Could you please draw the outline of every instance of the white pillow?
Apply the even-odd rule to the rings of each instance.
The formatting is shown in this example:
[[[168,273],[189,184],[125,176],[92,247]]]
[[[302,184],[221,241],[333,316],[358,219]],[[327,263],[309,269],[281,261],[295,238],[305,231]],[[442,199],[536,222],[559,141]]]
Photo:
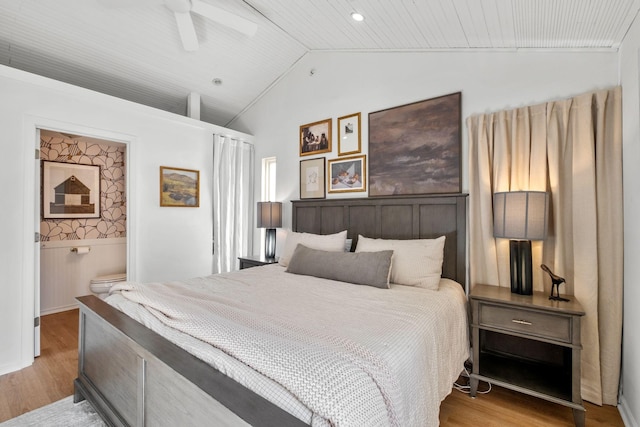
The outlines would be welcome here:
[[[345,247],[345,242],[347,231],[345,230],[336,234],[326,235],[320,235],[309,233],[300,233],[291,231],[287,231],[287,235],[284,248],[279,258],[279,264],[286,267],[298,244],[302,244],[312,249],[337,252],[343,252]]]
[[[443,255],[445,236],[434,239],[417,239],[405,240],[373,239],[359,235],[355,252],[374,252],[384,250],[393,250],[391,274],[391,283],[421,287],[434,290],[438,289],[442,271]]]

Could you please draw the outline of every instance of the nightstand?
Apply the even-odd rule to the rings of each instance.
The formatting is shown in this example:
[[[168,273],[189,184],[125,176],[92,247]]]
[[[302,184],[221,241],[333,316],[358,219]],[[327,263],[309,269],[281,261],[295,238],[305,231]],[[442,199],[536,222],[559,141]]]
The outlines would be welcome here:
[[[472,317],[473,369],[471,375],[471,398],[476,396],[479,379],[499,386],[537,397],[572,408],[576,426],[583,427],[585,423],[585,410],[581,398],[580,375],[581,352],[580,325],[584,311],[574,297],[570,302],[550,301],[544,292],[535,292],[531,295],[512,294],[509,288],[483,285],[476,285],[470,295]]]
[[[240,264],[240,270],[244,269],[259,266],[277,263],[278,261],[278,257],[271,259],[267,259],[262,256],[256,255],[252,256],[238,257]]]

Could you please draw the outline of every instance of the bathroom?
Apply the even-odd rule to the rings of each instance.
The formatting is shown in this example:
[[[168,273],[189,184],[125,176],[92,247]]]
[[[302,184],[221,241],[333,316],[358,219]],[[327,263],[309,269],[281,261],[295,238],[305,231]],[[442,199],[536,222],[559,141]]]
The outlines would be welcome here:
[[[126,144],[94,138],[41,129],[40,134],[41,188],[40,243],[40,316],[77,308],[76,297],[89,294],[93,291],[105,292],[112,283],[125,280],[127,252],[126,235],[126,183],[125,178]]]

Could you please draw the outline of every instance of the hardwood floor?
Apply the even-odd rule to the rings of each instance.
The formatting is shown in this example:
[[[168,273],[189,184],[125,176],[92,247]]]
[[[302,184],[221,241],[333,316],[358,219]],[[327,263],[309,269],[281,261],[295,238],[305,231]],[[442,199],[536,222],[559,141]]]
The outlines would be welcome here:
[[[32,366],[0,377],[0,422],[66,397],[73,393],[73,381],[77,374],[77,359],[78,309],[45,316],[41,317],[41,356],[37,358]],[[573,418],[571,409],[494,386],[490,393],[480,395],[475,399],[455,390],[442,402],[440,413],[440,425],[444,427],[484,427],[573,426]],[[586,424],[590,427],[624,427],[617,408],[610,406],[600,407],[587,403]]]
[[[73,381],[77,376],[78,344],[78,327],[79,311],[76,309],[41,317],[41,356],[37,358],[31,366],[16,372],[0,376],[0,422],[4,421],[56,401],[73,394]]]
[[[455,390],[442,402],[440,410],[440,425],[450,427],[527,427],[574,426],[573,414],[570,408],[499,387],[493,386],[489,394],[480,394],[474,399],[463,393]],[[617,407],[605,405],[601,407],[585,402],[586,412],[586,427],[625,427]],[[486,383],[482,383],[478,390],[484,390],[488,388]]]

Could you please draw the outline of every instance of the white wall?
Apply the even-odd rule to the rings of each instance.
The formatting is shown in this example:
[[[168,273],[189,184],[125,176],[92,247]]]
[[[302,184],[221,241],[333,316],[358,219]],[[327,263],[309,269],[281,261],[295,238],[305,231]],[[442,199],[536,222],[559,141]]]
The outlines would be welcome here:
[[[640,300],[640,227],[638,220],[640,216],[640,192],[638,184],[640,180],[640,114],[640,20],[636,19],[627,35],[620,51],[620,79],[623,90],[623,159],[625,236],[624,249],[625,254],[624,265],[624,335],[623,344],[622,391],[620,402],[621,413],[627,427],[640,427],[640,368],[637,362],[640,358],[640,334],[637,327],[640,323],[640,311],[638,307]]]
[[[117,238],[49,241],[40,243],[40,315],[44,315],[77,308],[76,297],[91,294],[90,281],[96,277],[111,274],[126,272],[126,237]],[[80,253],[71,249],[84,247],[89,249],[88,253]]]
[[[469,115],[533,104],[553,99],[563,98],[600,88],[615,86],[618,81],[617,52],[578,53],[562,52],[463,52],[383,53],[323,52],[307,54],[293,70],[235,123],[235,127],[254,135],[256,147],[256,165],[260,165],[259,159],[269,156],[277,156],[277,199],[284,202],[299,199],[299,177],[298,133],[300,125],[328,118],[333,118],[333,152],[326,155],[327,159],[337,157],[336,118],[361,111],[363,153],[367,154],[368,128],[368,113],[458,91],[462,91],[462,116],[465,120]],[[462,150],[463,191],[468,188],[467,135],[463,125]],[[291,227],[291,204],[284,203],[283,227]],[[348,193],[340,197],[366,196],[366,193]],[[278,251],[284,245],[279,240]],[[314,76],[310,75],[310,69],[315,69]],[[261,177],[258,169],[255,176]]]
[[[34,279],[35,253],[37,246],[32,242],[36,229],[35,212],[36,188],[34,150],[37,145],[35,127],[67,131],[127,143],[128,223],[128,258],[127,267],[130,279],[142,281],[167,280],[210,274],[212,263],[212,203],[211,199],[213,138],[215,132],[230,134],[251,142],[252,137],[222,128],[25,73],[0,65],[0,148],[3,160],[0,175],[2,208],[0,212],[0,234],[3,243],[0,248],[0,343],[0,374],[19,369],[33,362]],[[159,208],[159,169],[161,165],[200,170],[200,208]]]

